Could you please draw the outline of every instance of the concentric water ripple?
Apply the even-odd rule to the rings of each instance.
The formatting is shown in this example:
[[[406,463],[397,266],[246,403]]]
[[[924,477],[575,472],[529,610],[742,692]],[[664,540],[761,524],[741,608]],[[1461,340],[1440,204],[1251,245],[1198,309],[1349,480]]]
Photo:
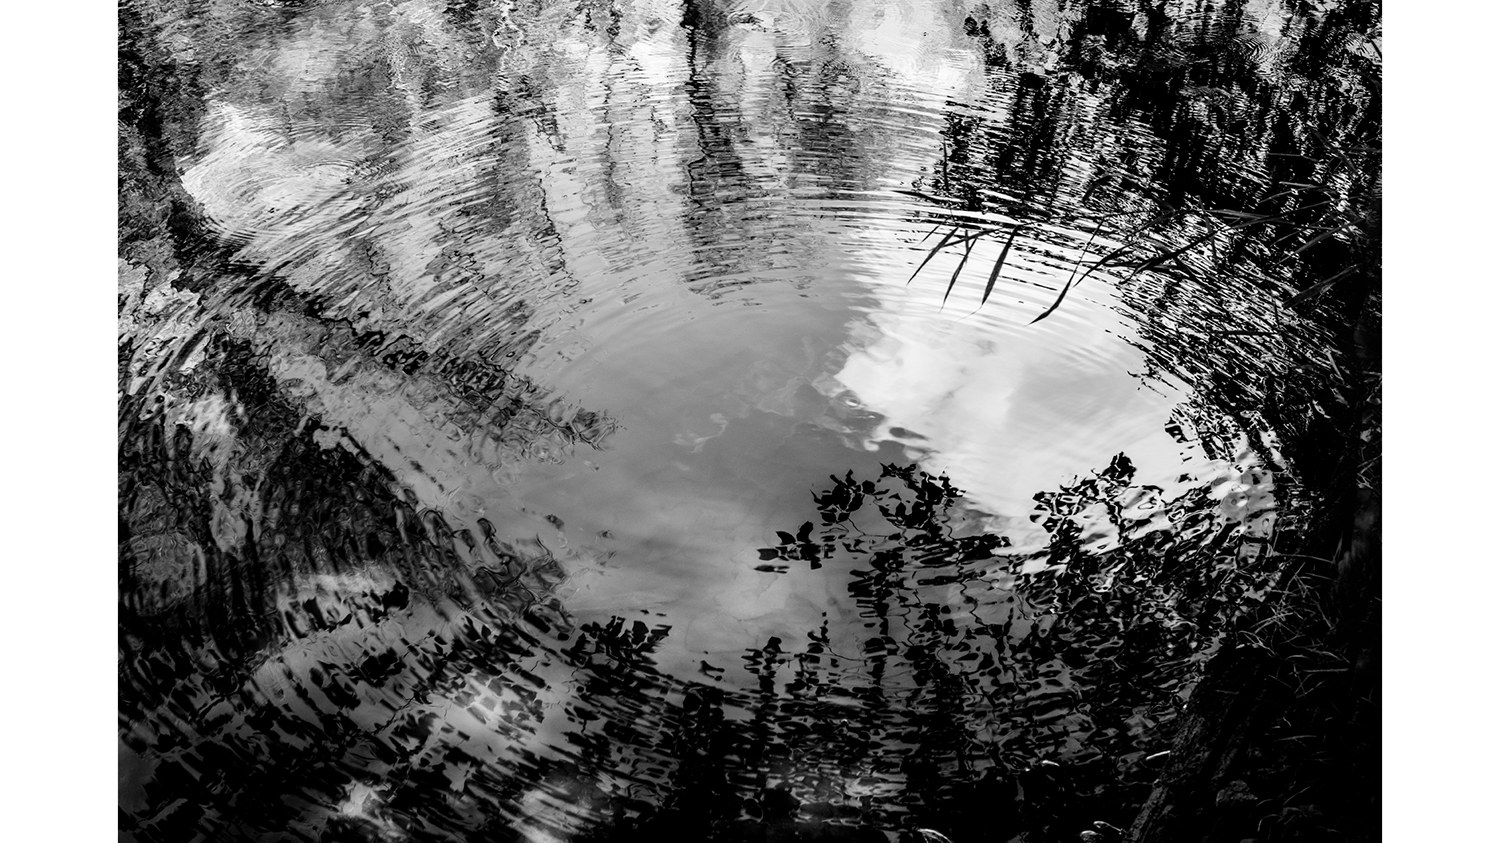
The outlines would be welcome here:
[[[1213,644],[1199,617],[1151,607],[1138,590],[1102,597],[1122,575],[1109,552],[1211,560],[1246,577],[1276,522],[1275,443],[1202,399],[1208,365],[1184,351],[1234,315],[1214,309],[1272,295],[1266,276],[1182,288],[1178,277],[1092,266],[1120,247],[1087,200],[1102,184],[1098,161],[1166,154],[1139,117],[1115,115],[1079,81],[1042,87],[1067,21],[1042,9],[1029,19],[941,3],[448,3],[420,1],[167,9],[173,4],[127,3],[171,133],[178,186],[214,270],[195,269],[168,245],[176,230],[122,246],[121,302],[121,829],[134,839],[602,839],[632,831],[693,836],[701,819],[729,837],[791,814],[877,839],[986,787],[1015,802],[1012,773],[1066,763],[1085,779],[1114,764],[1140,780],[1145,740],[1174,709],[1174,685]],[[1131,688],[1116,687],[1112,655],[1137,650],[1174,658]],[[1042,133],[1073,132],[1057,160],[1026,160]],[[1065,602],[1084,616],[1076,641],[1050,633]],[[1086,584],[1066,600],[1037,573],[1064,569]],[[1266,358],[1249,350],[1230,357],[1248,383]],[[1044,98],[1070,96],[1065,128]],[[950,230],[977,236],[938,250]]]

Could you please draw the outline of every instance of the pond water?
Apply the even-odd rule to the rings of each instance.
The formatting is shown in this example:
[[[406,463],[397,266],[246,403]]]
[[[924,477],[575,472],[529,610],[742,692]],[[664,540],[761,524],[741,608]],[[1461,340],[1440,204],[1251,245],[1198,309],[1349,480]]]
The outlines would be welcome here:
[[[122,130],[120,799],[122,840],[712,839],[891,838],[915,828],[1071,840],[1094,819],[1124,826],[1192,671],[1214,648],[1214,607],[1254,596],[1270,574],[1257,566],[1288,493],[1275,437],[1226,396],[1224,382],[1255,384],[1300,352],[1277,278],[1248,261],[1232,276],[1091,266],[1125,243],[1097,202],[1102,173],[1145,171],[1176,154],[1159,124],[1068,64],[1074,41],[1113,49],[1152,32],[1145,16],[1040,3],[794,2],[141,3],[122,5],[122,74],[143,118]],[[1230,4],[1252,77],[1296,45],[1290,13],[1267,2]],[[1148,556],[1218,573],[1213,593],[1125,566]],[[1150,189],[1108,187],[1115,208],[1151,215]],[[1280,334],[1258,345],[1213,337],[1224,326]]]

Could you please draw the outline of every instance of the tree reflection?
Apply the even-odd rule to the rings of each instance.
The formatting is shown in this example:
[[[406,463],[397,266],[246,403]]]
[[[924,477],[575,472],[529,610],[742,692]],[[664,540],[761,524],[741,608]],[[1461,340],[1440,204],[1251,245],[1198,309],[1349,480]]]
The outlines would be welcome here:
[[[990,20],[971,19],[965,30],[991,55],[1016,55],[1016,62],[989,61],[989,83],[997,99],[993,115],[951,115],[944,131],[944,154],[932,177],[916,187],[946,199],[950,208],[1065,224],[1080,216],[1098,220],[1108,234],[1137,248],[1125,265],[1133,266],[1192,242],[1192,247],[1149,268],[1190,276],[1251,262],[1267,268],[1291,253],[1299,286],[1310,287],[1331,279],[1357,255],[1362,269],[1329,286],[1336,312],[1351,323],[1379,281],[1369,270],[1369,236],[1378,223],[1380,115],[1379,4],[1353,0],[1316,15],[1305,9],[1253,18],[1243,2],[1212,3],[1188,12],[1166,3],[1139,7],[1103,0],[1071,9],[1068,25],[1052,23],[1056,46],[1048,63],[1034,62],[1040,36],[1028,4],[1020,9],[1021,33],[1008,43],[996,42]]]
[[[889,757],[885,769],[901,775],[913,821],[955,834],[979,834],[992,819],[993,797],[974,806],[975,794],[1004,792],[1018,830],[1049,839],[1076,834],[1084,817],[1122,823],[1152,773],[1144,757],[1161,746],[1184,689],[1227,629],[1262,596],[1273,571],[1259,560],[1257,531],[1205,501],[1206,488],[1166,501],[1158,488],[1133,485],[1134,466],[1121,454],[1109,467],[1055,492],[1038,494],[1035,520],[1048,536],[1045,545],[1029,552],[1012,548],[1007,537],[973,528],[962,515],[962,494],[945,479],[912,467],[887,465],[878,479],[833,478],[833,485],[815,498],[822,524],[779,534],[781,542],[761,555],[788,564],[823,564],[842,554],[856,563],[850,591],[859,600],[869,637],[848,662],[860,667],[833,683],[860,701],[861,720],[882,725],[878,751]],[[800,657],[815,665],[828,658],[814,635]],[[801,671],[786,692],[797,686],[811,684]],[[1015,801],[1018,781],[1026,798]]]
[[[250,830],[297,826],[351,834],[472,833],[509,823],[507,805],[530,804],[532,827],[591,840],[670,832],[738,841],[779,825],[790,835],[856,839],[877,827],[931,826],[960,839],[983,831],[1059,840],[1077,833],[1081,817],[1123,825],[1153,772],[1144,757],[1157,750],[1197,665],[1265,584],[1252,531],[1194,493],[1166,502],[1153,487],[1135,486],[1128,458],[1036,500],[1045,544],[1025,551],[979,523],[951,482],[912,466],[888,465],[874,478],[838,477],[812,499],[818,521],[785,532],[761,556],[787,564],[853,564],[850,586],[866,628],[856,651],[841,651],[826,623],[797,642],[773,638],[742,658],[756,691],[717,689],[712,667],[697,684],[657,673],[650,656],[669,628],[623,617],[576,627],[546,602],[547,564],[487,535],[465,535],[391,497],[391,478],[350,451],[320,448],[310,434],[293,436],[267,468],[266,529],[252,560],[221,553],[190,514],[171,516],[210,556],[207,590],[192,599],[217,609],[146,614],[128,595],[122,613],[122,725],[157,762],[143,805],[125,826],[153,836],[194,827]],[[294,593],[244,579],[280,571],[295,581],[344,585]],[[221,710],[173,740],[168,711]],[[318,816],[316,804],[343,804],[358,790],[368,807]],[[172,480],[153,475],[167,499],[190,500]],[[194,810],[162,812],[185,796]]]
[[[657,82],[645,72],[595,87],[568,76],[563,52],[538,58],[518,48],[556,34],[538,4],[434,3],[439,13],[142,0],[121,6],[120,670],[119,727],[139,791],[121,799],[121,832],[136,839],[767,839],[886,839],[880,830],[935,828],[957,839],[1071,839],[1094,819],[1124,827],[1157,772],[1153,761],[1203,661],[1265,600],[1280,572],[1269,552],[1270,481],[1244,466],[1236,503],[1205,487],[1176,495],[1137,481],[1129,458],[1041,495],[1031,530],[1003,530],[946,478],[907,464],[833,478],[758,561],[767,574],[804,566],[847,579],[858,620],[770,638],[731,665],[702,663],[700,677],[665,676],[653,659],[673,630],[647,612],[578,624],[554,595],[564,570],[554,550],[460,500],[465,490],[501,488],[507,467],[601,445],[615,428],[608,414],[562,404],[508,365],[538,342],[538,308],[576,295],[575,259],[629,260],[631,189],[661,201],[700,261],[774,249],[709,250],[742,226],[760,187],[732,94],[713,66],[730,58],[729,17],[707,2],[682,6],[683,33],[616,3],[584,2],[569,35],[624,68],[634,31],[686,52],[682,125],[646,96]],[[1242,425],[1265,466],[1281,462],[1261,420],[1307,433],[1288,447],[1314,453],[1333,423],[1313,395],[1324,364],[1246,305],[1245,286],[1286,276],[1277,255],[1294,254],[1297,282],[1346,318],[1359,315],[1373,289],[1369,231],[1378,231],[1379,64],[1361,40],[1378,31],[1378,5],[1356,1],[1287,15],[1278,34],[1254,26],[1244,3],[1127,5],[1103,0],[1072,6],[1065,27],[1021,1],[1015,24],[978,9],[963,25],[985,67],[990,109],[950,109],[934,175],[917,186],[954,213],[1005,214],[1025,226],[1095,220],[1144,271],[1120,295],[1142,319],[1139,342],[1156,373],[1178,375]],[[869,80],[834,33],[820,32],[806,59],[775,56],[773,89],[799,172],[842,190],[868,177],[847,103]],[[599,156],[564,155],[581,136],[558,92],[661,122],[628,143],[617,119]],[[572,224],[554,212],[540,174],[582,161],[581,183],[604,196]],[[246,141],[276,167],[216,170],[216,144]],[[341,176],[277,190],[262,178],[290,161]],[[695,159],[631,158],[677,129],[692,138]],[[424,157],[451,154],[458,163],[435,182],[412,177]],[[615,232],[609,239],[569,241],[568,224]],[[1251,282],[1213,278],[1226,265],[1260,272]],[[426,287],[400,289],[402,259]],[[249,186],[260,205],[214,193]],[[747,690],[720,679],[733,670],[751,678]]]

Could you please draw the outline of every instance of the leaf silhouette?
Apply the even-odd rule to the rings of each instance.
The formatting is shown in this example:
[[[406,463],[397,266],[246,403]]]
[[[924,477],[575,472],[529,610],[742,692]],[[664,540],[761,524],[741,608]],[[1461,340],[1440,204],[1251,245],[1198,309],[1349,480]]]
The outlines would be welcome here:
[[[1128,244],[1116,249],[1094,263],[1080,276],[1075,279],[1070,278],[1058,295],[1057,299],[1041,314],[1034,319],[1030,324],[1034,324],[1050,315],[1061,303],[1072,287],[1080,284],[1100,268],[1110,265],[1117,258],[1133,250],[1135,246]],[[1181,251],[1185,252],[1190,246],[1202,241],[1200,239]],[[1157,256],[1165,261],[1167,256]]]
[[[1113,172],[1106,172],[1093,179],[1087,187],[1079,202],[1080,205],[1085,205],[1094,193],[1108,184],[1112,178],[1118,178],[1117,174]]]
[[[1047,309],[1035,318],[1028,324],[1035,324],[1048,316],[1057,309],[1075,282],[1070,280],[1064,286],[1057,297]]]
[[[1209,212],[1217,217],[1228,217],[1258,221],[1263,221],[1271,218],[1270,215],[1251,212],[1238,211],[1229,209],[1218,209]],[[1285,192],[1266,197],[1263,201],[1269,201],[1283,197],[1291,193],[1291,191],[1283,191]]]
[[[949,243],[960,230],[959,225],[950,230],[928,254],[919,265],[907,282],[909,284],[941,249]]]
[[[1301,246],[1292,252],[1292,255],[1297,255],[1302,253],[1309,249],[1318,243],[1335,235],[1343,230],[1343,226],[1327,229],[1311,238]]]
[[[1285,307],[1290,307],[1326,292],[1332,285],[1346,276],[1356,271],[1356,267],[1349,267],[1293,296],[1284,303]]]
[[[991,233],[989,229],[981,229],[959,237],[953,237],[964,227],[956,225],[929,253],[907,281],[908,285],[916,276],[937,253],[948,245],[962,243],[972,244],[973,241],[987,233]]]
[[[1215,236],[1217,232],[1211,231],[1190,241],[1185,245],[1177,249],[1150,257],[1136,266],[1127,278],[1128,280],[1143,271],[1154,269],[1171,260],[1175,260],[1211,237]]]
[[[1080,283],[1100,268],[1110,265],[1112,261],[1134,249],[1134,246],[1128,244],[1114,250],[1090,266],[1080,278],[1074,279],[1070,278],[1069,284]]]
[[[964,253],[957,268],[955,269],[943,298],[944,305],[947,299],[972,252],[973,246],[978,238],[977,234],[968,238],[966,244]]]
[[[1083,255],[1086,254],[1101,228],[1101,225],[1096,224],[1084,246],[1079,258],[1070,272],[1069,284],[1073,281],[1077,273],[1078,268],[1083,262]]]
[[[1012,230],[991,272],[981,298],[981,307],[987,301],[996,283],[1009,252],[1022,227],[1018,224]]]

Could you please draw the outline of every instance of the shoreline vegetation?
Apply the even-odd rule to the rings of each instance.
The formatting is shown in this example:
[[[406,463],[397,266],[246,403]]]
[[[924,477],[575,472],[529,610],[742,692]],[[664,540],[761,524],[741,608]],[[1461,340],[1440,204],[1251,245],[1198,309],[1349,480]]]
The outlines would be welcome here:
[[[1286,366],[1258,386],[1217,383],[1210,399],[1231,416],[1252,416],[1278,438],[1303,510],[1281,525],[1270,553],[1282,560],[1275,597],[1238,619],[1191,695],[1163,773],[1125,837],[1132,842],[1298,840],[1333,832],[1345,839],[1375,839],[1379,834],[1381,329],[1381,208],[1380,3],[1354,1],[1322,5],[1289,3],[1278,43],[1253,26],[1244,2],[1223,3],[1183,18],[1163,3],[1090,3],[1057,50],[1056,66],[1044,70],[1024,67],[1013,136],[1029,145],[1025,150],[1004,149],[960,127],[948,137],[938,176],[920,189],[950,210],[932,217],[934,243],[913,278],[944,250],[963,255],[944,292],[944,303],[959,284],[983,285],[979,306],[985,307],[1017,234],[1036,224],[1084,217],[1122,246],[1095,260],[1080,261],[1051,304],[1031,321],[1047,319],[1086,281],[1127,285],[1145,271],[1198,282],[1254,268],[1288,289],[1279,313],[1250,314],[1253,323],[1209,325],[1184,319],[1207,358],[1230,357],[1262,341],[1313,342],[1306,366]],[[1080,175],[1063,170],[1062,129],[1081,89],[1098,98],[1107,114],[1137,114],[1168,142],[1166,157],[1146,162],[1129,152]],[[1003,244],[992,267],[967,264],[974,242],[985,237]],[[1002,174],[986,198],[972,188],[980,164]],[[991,21],[970,19],[969,33],[991,45]],[[1025,220],[1008,226],[975,223],[986,211]],[[1164,301],[1136,297],[1140,312],[1170,312]],[[1151,336],[1159,346],[1185,342],[1164,331]],[[1006,51],[990,49],[994,64],[1010,66]]]
[[[1380,819],[1381,436],[1379,258],[1349,266],[1348,283],[1360,289],[1354,326],[1331,351],[1347,362],[1340,381],[1303,387],[1306,404],[1332,408],[1319,425],[1308,425],[1304,418],[1281,418],[1277,430],[1292,458],[1292,467],[1316,478],[1303,489],[1311,501],[1302,529],[1276,553],[1288,561],[1281,575],[1280,596],[1230,634],[1230,644],[1210,662],[1182,717],[1172,759],[1127,836],[1137,843],[1177,840],[1298,840],[1301,834],[1340,832],[1348,839],[1377,839]],[[1297,297],[1328,291],[1323,280],[1306,279]],[[1379,256],[1379,230],[1367,232],[1369,253]],[[1265,822],[1268,807],[1276,817],[1269,833]]]

